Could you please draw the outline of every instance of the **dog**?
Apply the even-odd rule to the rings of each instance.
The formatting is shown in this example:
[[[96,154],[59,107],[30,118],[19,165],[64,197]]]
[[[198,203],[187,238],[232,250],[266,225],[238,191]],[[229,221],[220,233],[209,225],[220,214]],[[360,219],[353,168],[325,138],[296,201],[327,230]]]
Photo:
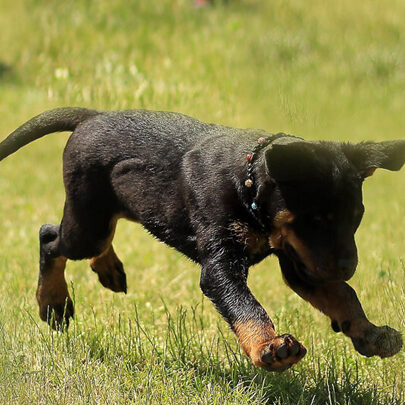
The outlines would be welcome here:
[[[47,134],[62,131],[72,131],[63,153],[63,174],[66,198],[61,225],[44,224],[40,229],[40,271],[36,295],[41,319],[50,323],[54,328],[68,324],[75,311],[64,276],[66,261],[88,259],[101,284],[115,292],[127,292],[126,276],[121,262],[114,251],[112,243],[117,220],[123,218],[140,223],[153,235],[202,266],[200,287],[234,331],[243,350],[255,365],[269,371],[284,371],[306,356],[306,348],[291,334],[278,334],[272,321],[247,286],[248,268],[274,253],[278,259],[285,282],[296,293],[330,318],[332,329],[350,337],[355,348],[361,355],[387,357],[395,355],[402,347],[401,333],[387,326],[377,327],[368,320],[354,290],[346,283],[355,272],[358,260],[354,235],[363,217],[362,182],[378,168],[399,171],[405,162],[405,140],[358,144],[307,141],[284,133],[272,134],[256,129],[239,129],[204,123],[179,113],[138,110],[105,112],[81,108],[67,107],[44,112],[22,125],[0,144],[0,161],[27,144]]]

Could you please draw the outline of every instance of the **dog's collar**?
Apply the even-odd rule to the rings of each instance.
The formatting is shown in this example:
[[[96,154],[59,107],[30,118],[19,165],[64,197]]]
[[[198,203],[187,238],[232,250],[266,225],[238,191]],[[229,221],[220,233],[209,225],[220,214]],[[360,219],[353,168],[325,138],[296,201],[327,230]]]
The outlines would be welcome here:
[[[248,153],[245,158],[247,167],[247,176],[244,182],[244,186],[247,191],[248,196],[248,200],[245,204],[248,210],[262,229],[262,230],[266,231],[268,227],[266,227],[260,217],[259,206],[256,200],[257,194],[257,188],[255,183],[254,170],[254,162],[259,154],[261,150],[270,145],[275,141],[280,138],[290,136],[284,133],[278,133],[267,137],[261,137],[257,139],[257,143],[252,152]]]

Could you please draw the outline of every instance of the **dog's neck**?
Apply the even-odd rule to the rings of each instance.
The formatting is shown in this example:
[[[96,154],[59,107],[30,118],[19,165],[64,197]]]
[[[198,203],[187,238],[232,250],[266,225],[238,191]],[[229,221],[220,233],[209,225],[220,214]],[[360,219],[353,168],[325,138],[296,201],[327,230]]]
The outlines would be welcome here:
[[[280,132],[281,133],[273,134],[267,137],[261,137],[257,139],[255,147],[245,156],[246,164],[246,177],[244,180],[245,197],[243,200],[244,205],[264,233],[270,232],[270,225],[266,225],[265,221],[263,221],[260,204],[260,185],[257,180],[257,176],[255,173],[255,165],[262,151],[276,143],[283,143],[296,142],[303,139]]]

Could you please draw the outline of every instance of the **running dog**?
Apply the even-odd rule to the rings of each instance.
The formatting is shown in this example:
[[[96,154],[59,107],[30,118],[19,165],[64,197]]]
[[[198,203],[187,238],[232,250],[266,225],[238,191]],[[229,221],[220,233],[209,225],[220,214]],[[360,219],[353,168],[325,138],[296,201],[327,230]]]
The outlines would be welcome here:
[[[261,130],[245,130],[204,123],[178,113],[139,110],[108,112],[79,108],[60,108],[45,112],[25,123],[0,144],[0,161],[21,147],[47,134],[60,131],[73,131],[63,153],[63,173],[66,195],[63,217],[60,225],[44,224],[40,230],[40,269],[37,293],[40,317],[55,327],[67,325],[74,312],[64,275],[66,260],[88,259],[102,285],[116,292],[126,292],[127,286],[123,265],[115,253],[112,244],[117,219],[124,218],[141,223],[150,233],[202,266],[200,288],[230,325],[244,351],[255,365],[270,371],[283,371],[302,359],[306,353],[305,347],[292,335],[277,333],[272,321],[247,286],[248,268],[272,254],[277,256],[285,282],[299,295],[330,318],[333,330],[350,337],[356,350],[362,355],[386,357],[395,355],[402,347],[401,333],[387,326],[377,327],[368,320],[354,290],[346,283],[354,274],[358,260],[354,235],[363,217],[362,182],[378,168],[398,171],[405,162],[405,140],[354,144],[334,142],[311,142],[286,134],[271,134]]]

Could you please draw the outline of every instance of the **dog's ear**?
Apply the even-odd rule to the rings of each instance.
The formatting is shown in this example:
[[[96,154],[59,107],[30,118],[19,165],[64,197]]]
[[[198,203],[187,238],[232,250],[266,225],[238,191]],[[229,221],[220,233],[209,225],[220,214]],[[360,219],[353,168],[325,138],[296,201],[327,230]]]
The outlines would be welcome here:
[[[371,176],[377,168],[381,168],[393,171],[399,171],[405,163],[405,140],[395,140],[397,141],[373,142],[366,142],[358,144],[343,144],[342,149],[348,159],[358,170],[361,175],[365,178]]]
[[[316,178],[319,174],[319,163],[315,151],[310,143],[300,141],[284,144],[274,144],[267,150],[265,155],[266,167],[268,173],[272,179],[279,183],[308,181]]]

